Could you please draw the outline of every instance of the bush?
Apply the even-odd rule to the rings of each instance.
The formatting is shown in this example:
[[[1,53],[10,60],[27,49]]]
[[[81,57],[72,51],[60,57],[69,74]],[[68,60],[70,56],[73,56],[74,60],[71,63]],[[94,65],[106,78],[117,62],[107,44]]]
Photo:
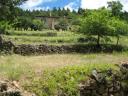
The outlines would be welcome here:
[[[33,24],[35,28],[36,31],[36,29],[40,31],[43,29],[43,25],[44,25],[42,21],[37,19],[35,19],[33,20]]]
[[[67,30],[68,28],[68,23],[64,20],[60,20],[60,22],[59,23],[55,25],[55,29],[59,31],[60,29],[63,30]]]
[[[9,22],[1,21],[0,22],[0,34],[6,34],[6,29],[9,29],[10,27],[11,26],[7,23]]]
[[[85,42],[88,43],[86,42],[90,43],[88,42],[94,43],[98,40],[94,37],[87,37],[85,38],[81,37],[80,39],[79,37],[77,41],[83,43]]]
[[[81,80],[85,80],[85,75],[86,77],[89,73],[90,75],[91,70],[96,67],[96,68],[100,69],[99,68],[104,70],[108,68],[111,68],[109,67],[113,65],[104,64],[100,64],[95,66],[95,64],[88,64],[85,66],[77,66],[69,67],[69,66],[62,69],[56,70],[49,72],[47,71],[43,72],[43,76],[41,76],[41,78],[36,79],[34,78],[31,83],[31,87],[30,84],[26,84],[25,88],[30,91],[34,93],[36,93],[37,96],[79,96],[79,94],[78,85]]]
[[[48,32],[47,31],[46,36],[51,36],[52,37],[57,36],[57,33],[53,32]]]
[[[78,25],[72,25],[70,29],[72,32],[79,32],[80,28],[80,26]]]

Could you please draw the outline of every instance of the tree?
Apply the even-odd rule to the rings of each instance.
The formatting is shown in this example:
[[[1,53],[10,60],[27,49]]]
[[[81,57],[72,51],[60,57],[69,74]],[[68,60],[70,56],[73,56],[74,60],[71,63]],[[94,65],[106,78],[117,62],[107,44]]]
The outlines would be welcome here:
[[[68,23],[67,19],[60,19],[59,23],[55,25],[55,29],[58,30],[62,29],[63,30],[67,30],[68,28]]]
[[[1,13],[0,17],[0,21],[3,20],[13,20],[13,19],[15,16],[15,10],[17,7],[17,6],[21,4],[25,1],[27,0],[1,0],[0,3],[0,15]]]
[[[36,31],[37,30],[41,31],[43,29],[43,25],[44,25],[42,21],[37,19],[34,19],[33,22],[32,26],[30,27]]]
[[[16,18],[12,27],[14,27],[16,31],[17,28],[18,30],[20,29],[23,30],[21,29],[28,30],[29,27],[30,29],[30,27],[33,23],[31,18],[29,17],[21,16],[17,18]]]
[[[112,2],[108,2],[108,7],[111,11],[113,16],[120,16],[121,12],[123,8],[123,5],[119,2],[121,1],[110,1]]]
[[[94,12],[93,12],[89,15],[86,17],[85,17],[81,20],[82,24],[81,25],[80,32],[81,32],[89,36],[94,36],[92,35],[97,36],[97,45],[100,46],[100,39],[109,35],[110,34],[108,30],[109,30],[109,28],[108,23],[107,25],[110,15],[110,13],[106,10],[100,9],[102,10],[98,10]]]
[[[9,25],[10,21],[12,24],[12,22],[16,16],[16,14],[17,16],[16,11],[18,7],[17,6],[21,4],[25,1],[27,0],[0,0],[0,24],[4,22],[6,24],[2,24],[5,25],[4,27],[2,26],[0,26],[0,33],[1,33],[5,32],[6,25],[8,25]]]
[[[128,34],[128,24],[124,21],[114,17],[112,18],[111,19],[109,22],[110,29],[112,36],[116,36],[117,40],[116,45],[118,45],[120,37],[123,36],[127,36]]]
[[[82,14],[86,11],[84,9],[80,8],[78,10],[78,14],[80,15],[84,15]]]

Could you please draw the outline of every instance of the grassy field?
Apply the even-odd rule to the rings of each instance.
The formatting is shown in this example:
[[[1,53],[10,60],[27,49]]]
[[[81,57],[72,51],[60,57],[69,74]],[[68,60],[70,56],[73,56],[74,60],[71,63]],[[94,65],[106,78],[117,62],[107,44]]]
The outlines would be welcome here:
[[[10,55],[7,56],[3,55],[0,56],[0,78],[12,80],[19,80],[21,84],[25,89],[35,93],[38,95],[36,96],[54,96],[58,92],[58,88],[69,96],[78,96],[78,92],[77,87],[81,80],[85,79],[86,75],[90,73],[93,68],[95,68],[103,70],[110,68],[115,68],[114,65],[115,64],[120,64],[121,61],[125,61],[128,60],[128,56],[127,53],[119,53],[107,54],[102,53],[98,54],[56,54],[50,55],[30,56]],[[47,87],[47,92],[46,90]]]
[[[10,40],[17,44],[72,44],[77,43],[77,39],[83,36],[81,34],[77,34],[73,32],[65,31],[66,32],[62,31],[58,32],[60,31],[49,30],[45,30],[43,31],[9,31],[9,33],[8,33],[9,35],[4,35],[4,37],[8,40]]]
[[[121,61],[127,61],[128,59],[128,52],[124,52],[118,53],[114,52],[110,54],[105,53],[89,54],[54,54],[48,55],[28,56],[24,56],[12,54],[13,55],[0,55],[0,79],[18,80],[23,87],[25,89],[33,93],[37,94],[37,96],[57,96],[57,94],[62,94],[59,96],[79,96],[78,88],[78,84],[79,84],[81,80],[86,79],[88,74],[90,74],[91,70],[94,68],[105,70],[111,68],[117,68],[113,65],[116,64],[120,64]],[[47,30],[43,30],[45,31],[9,31],[8,35],[4,35],[5,40],[10,40],[17,44],[53,44],[57,45],[68,44],[74,44],[81,43],[77,41],[79,38],[84,37],[83,35],[71,32],[65,31],[66,32],[62,32]],[[120,41],[120,44],[125,45],[127,45],[127,41],[128,41],[127,37],[123,37]],[[112,38],[112,43],[115,44],[116,42],[116,38]]]
[[[42,44],[57,45],[64,45],[79,44],[86,44],[89,42],[79,42],[80,37],[81,38],[85,38],[87,37],[82,34],[68,31],[62,31],[48,30],[44,30],[42,31],[10,31],[9,30],[8,35],[4,35],[4,37],[6,40],[10,40],[16,44]],[[128,42],[128,38],[125,36],[124,36],[120,38],[119,44],[124,45],[128,45],[127,42]],[[104,44],[116,44],[116,39],[117,41],[116,37],[110,38],[111,40],[111,42],[105,42],[105,41],[101,39],[101,42]]]

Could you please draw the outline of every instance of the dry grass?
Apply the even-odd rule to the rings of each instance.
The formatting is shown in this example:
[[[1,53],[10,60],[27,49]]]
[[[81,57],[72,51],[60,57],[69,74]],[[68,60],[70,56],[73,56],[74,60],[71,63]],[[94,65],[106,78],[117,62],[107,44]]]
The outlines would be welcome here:
[[[119,54],[85,54],[87,55],[81,54],[55,54],[51,55],[33,56],[24,56],[16,55],[0,56],[0,73],[6,77],[8,77],[12,79],[17,79],[21,77],[21,75],[31,75],[31,73],[42,73],[42,71],[47,70],[62,68],[62,67],[67,66],[81,65],[92,64],[118,64],[122,61],[124,61],[128,60],[128,58],[127,54],[121,54],[117,53]]]

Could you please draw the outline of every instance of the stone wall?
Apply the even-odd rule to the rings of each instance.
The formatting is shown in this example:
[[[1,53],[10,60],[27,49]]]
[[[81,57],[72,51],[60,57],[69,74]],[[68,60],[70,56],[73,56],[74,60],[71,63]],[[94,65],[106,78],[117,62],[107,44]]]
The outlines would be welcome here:
[[[21,44],[23,45],[18,45],[14,47],[14,53],[17,54],[26,55],[41,54],[45,54],[60,53],[58,54],[65,53],[88,53],[103,52],[109,52],[118,51],[122,51],[125,49],[121,46],[109,45],[103,45],[100,47],[99,47],[96,45],[63,45],[59,46],[53,45],[42,45],[44,44],[40,45],[33,45],[27,44],[29,45]]]
[[[80,96],[128,96],[128,63],[125,63],[119,66],[119,70],[113,70],[109,69],[109,70],[103,72],[99,72],[95,69],[93,70],[91,76],[90,74],[89,79],[82,82],[79,87],[80,89]]]
[[[5,41],[0,34],[0,51],[6,53],[12,53],[15,46],[11,41]]]
[[[7,41],[3,40],[3,39],[0,35],[0,51],[7,53],[12,53],[24,55],[31,55],[36,54],[34,55],[39,54],[37,55],[42,54],[47,54],[60,53],[58,54],[65,53],[89,53],[104,52],[108,52],[119,51],[117,52],[121,51],[128,50],[128,48],[122,47],[124,46],[108,45],[104,45],[98,46],[94,44],[90,44],[90,45],[88,44],[84,45],[86,44],[76,45],[63,45],[59,46],[55,45],[46,45],[40,44],[42,45],[36,45],[26,44],[16,45],[10,41]]]

